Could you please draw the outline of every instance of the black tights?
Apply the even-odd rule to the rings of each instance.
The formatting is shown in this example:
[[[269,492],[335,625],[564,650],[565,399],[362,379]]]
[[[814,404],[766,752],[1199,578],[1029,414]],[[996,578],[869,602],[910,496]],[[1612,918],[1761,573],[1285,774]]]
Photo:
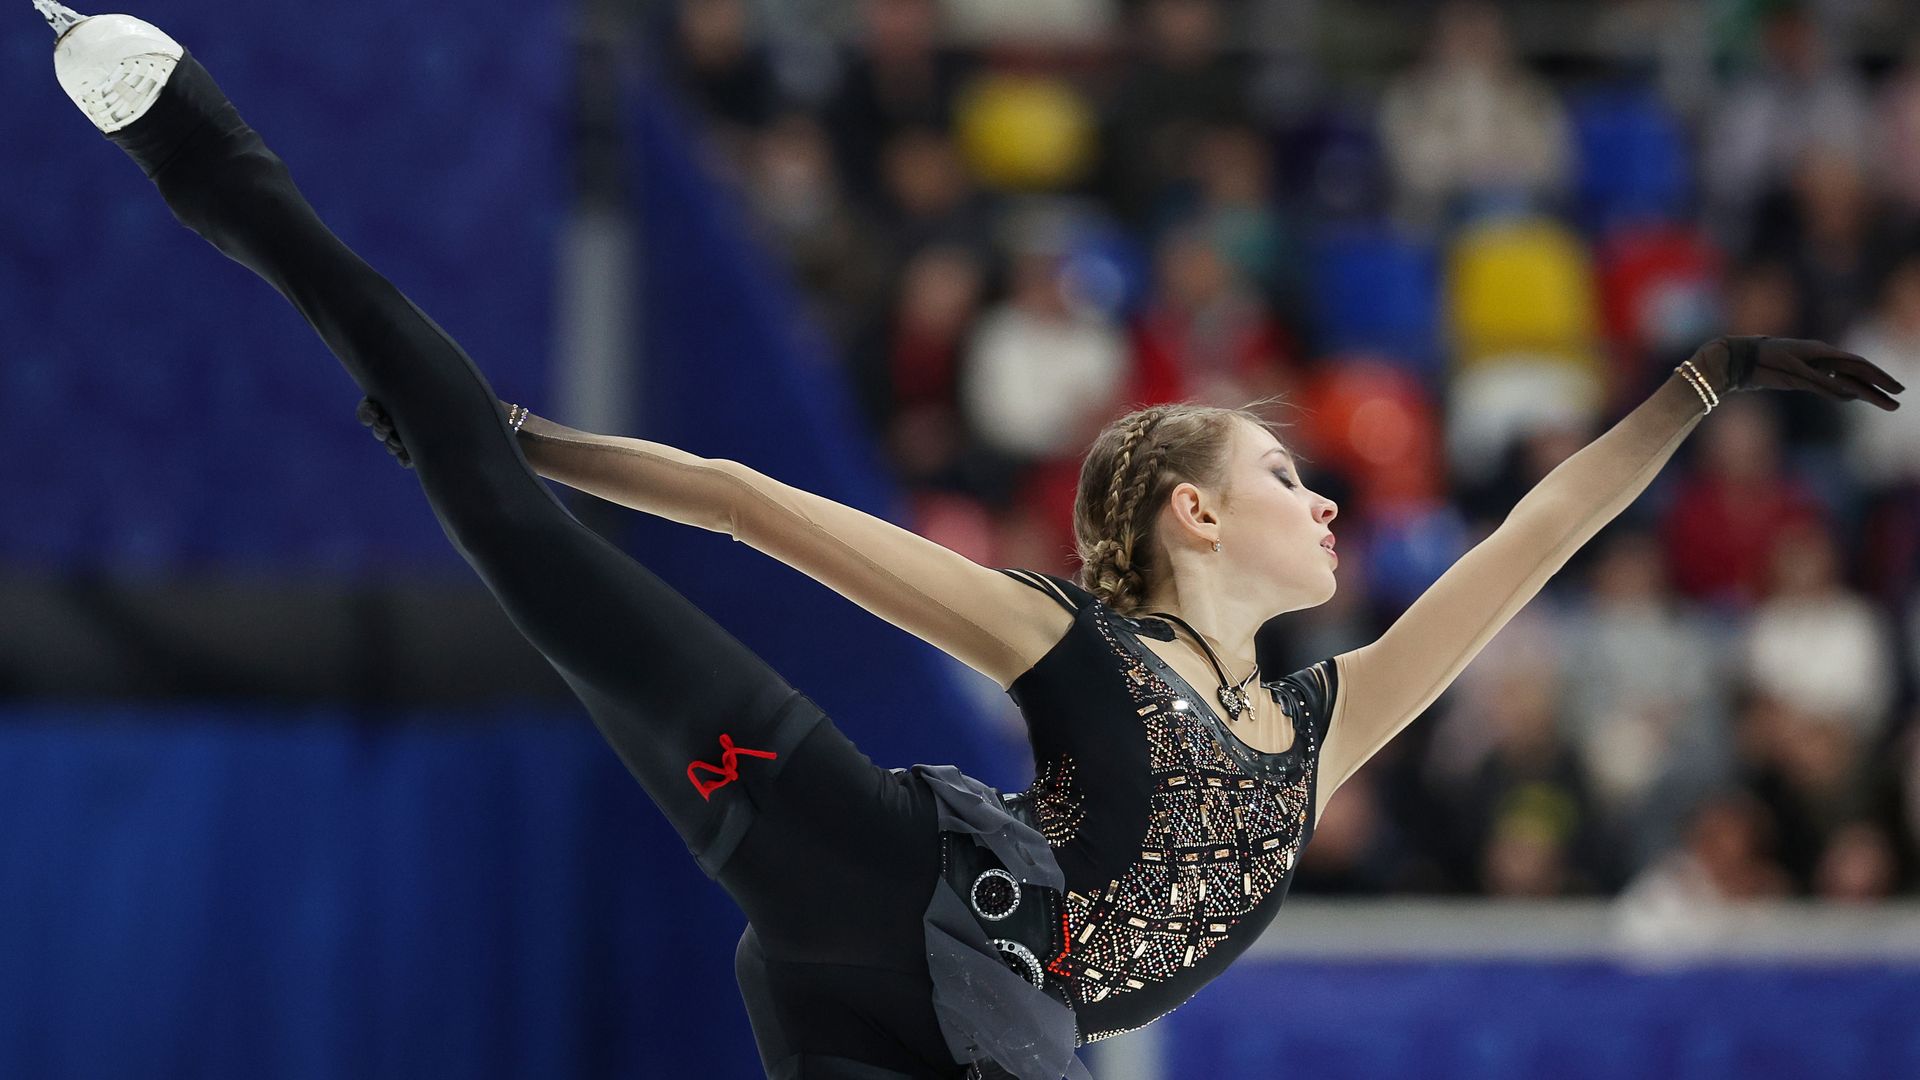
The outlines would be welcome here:
[[[600,731],[675,828],[708,876],[724,886],[750,920],[736,951],[736,974],[769,1076],[842,1079],[957,1076],[933,1015],[921,920],[938,872],[933,796],[906,775],[877,767],[807,698],[671,587],[571,516],[529,465],[492,389],[460,347],[413,303],[330,232],[295,186],[286,168],[189,53],[147,116],[109,138],[138,162],[183,224],[268,282],[299,310],[365,393],[389,413],[442,529],[525,634],[581,698]]]

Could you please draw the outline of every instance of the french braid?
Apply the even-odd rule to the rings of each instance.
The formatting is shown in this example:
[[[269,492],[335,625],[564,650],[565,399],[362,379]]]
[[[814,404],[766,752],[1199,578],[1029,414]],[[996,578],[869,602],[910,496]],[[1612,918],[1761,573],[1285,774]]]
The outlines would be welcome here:
[[[1123,437],[1106,498],[1106,522],[1110,538],[1098,544],[1099,556],[1093,570],[1093,591],[1107,598],[1108,605],[1120,611],[1130,610],[1144,601],[1146,586],[1144,569],[1135,553],[1143,532],[1138,511],[1166,460],[1169,447],[1152,439],[1150,433],[1163,415],[1150,409],[1130,426]]]

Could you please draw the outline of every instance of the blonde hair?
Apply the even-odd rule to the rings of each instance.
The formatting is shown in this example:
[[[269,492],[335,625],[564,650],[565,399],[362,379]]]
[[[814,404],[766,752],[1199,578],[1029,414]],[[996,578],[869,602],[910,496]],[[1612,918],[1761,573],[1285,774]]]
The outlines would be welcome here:
[[[1074,512],[1075,552],[1081,564],[1077,582],[1121,615],[1133,615],[1145,604],[1151,576],[1160,572],[1154,561],[1154,539],[1159,510],[1177,485],[1188,481],[1229,501],[1226,483],[1235,420],[1246,420],[1278,436],[1285,427],[1256,411],[1282,399],[1270,397],[1235,409],[1181,402],[1141,408],[1113,421],[1095,438],[1081,467]]]

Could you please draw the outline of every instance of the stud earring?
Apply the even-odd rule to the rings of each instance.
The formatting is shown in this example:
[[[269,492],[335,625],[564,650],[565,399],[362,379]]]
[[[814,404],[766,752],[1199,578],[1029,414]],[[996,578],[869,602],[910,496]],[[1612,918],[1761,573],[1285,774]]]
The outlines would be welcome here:
[[[1216,540],[1212,542],[1212,550],[1216,552],[1220,551],[1220,542]]]

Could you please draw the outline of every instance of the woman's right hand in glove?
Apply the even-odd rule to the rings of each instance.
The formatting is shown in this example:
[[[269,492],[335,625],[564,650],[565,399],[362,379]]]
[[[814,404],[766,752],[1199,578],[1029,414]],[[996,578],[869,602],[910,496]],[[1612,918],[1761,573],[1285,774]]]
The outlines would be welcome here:
[[[1888,412],[1898,409],[1900,403],[1886,392],[1901,393],[1905,387],[1870,361],[1820,341],[1763,336],[1728,336],[1714,339],[1699,348],[1691,359],[1717,393],[1761,389],[1806,390],[1839,400],[1864,400]]]
[[[413,465],[410,456],[400,438],[389,415],[372,398],[364,398],[357,408],[356,417],[362,425],[367,427],[404,468],[412,469]]]
[[[414,468],[410,455],[398,434],[391,418],[379,404],[369,397],[362,400],[357,409],[356,416],[359,422],[370,430],[374,436],[404,468],[410,469]],[[510,414],[516,406],[505,402],[500,402],[502,409]]]

